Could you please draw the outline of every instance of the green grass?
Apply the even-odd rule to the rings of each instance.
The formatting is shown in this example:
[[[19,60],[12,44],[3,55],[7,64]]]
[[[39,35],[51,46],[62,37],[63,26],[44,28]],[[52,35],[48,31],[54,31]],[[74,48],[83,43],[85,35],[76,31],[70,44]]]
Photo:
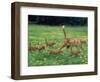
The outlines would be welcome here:
[[[45,50],[41,51],[42,52],[36,51],[28,51],[28,66],[38,66],[53,65],[62,65],[77,64],[86,64],[88,63],[87,58],[87,44],[84,44],[82,49],[80,48],[78,48],[82,51],[81,52],[80,56],[72,56],[69,49],[63,49],[64,53],[62,54],[55,55],[47,54],[49,53]],[[32,43],[32,45],[43,44],[45,44],[45,40],[43,39],[47,38],[49,40],[54,40],[56,43],[57,44],[53,46],[55,47],[50,47],[48,48],[49,50],[58,49],[61,45],[63,42],[64,37],[63,32],[61,26],[53,26],[43,25],[39,25],[29,24],[28,29],[28,43]],[[67,37],[72,38],[87,38],[87,27],[85,26],[66,26],[65,28],[67,36]]]

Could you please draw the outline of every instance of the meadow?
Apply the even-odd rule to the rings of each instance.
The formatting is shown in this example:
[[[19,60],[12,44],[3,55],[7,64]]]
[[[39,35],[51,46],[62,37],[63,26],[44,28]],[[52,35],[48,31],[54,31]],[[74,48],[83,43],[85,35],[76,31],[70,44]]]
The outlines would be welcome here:
[[[70,49],[68,49],[64,48],[63,50],[64,52],[62,54],[52,55],[48,53],[48,50],[58,49],[62,44],[64,39],[64,35],[62,29],[62,27],[60,26],[55,26],[43,25],[29,24],[28,27],[28,44],[29,46],[31,42],[31,45],[35,45],[39,44],[37,45],[45,44],[45,39],[46,37],[48,41],[52,40],[56,42],[56,44],[52,47],[48,47],[48,49],[47,50],[37,51],[39,50],[35,51],[28,50],[28,66],[42,66],[57,65],[64,65],[79,64],[87,64],[88,62],[88,58],[87,51],[88,51],[87,47],[87,43],[83,45],[83,48],[78,47],[77,50],[78,48],[81,52],[79,56],[72,56],[70,52]],[[87,39],[87,26],[65,26],[66,36],[69,38],[83,38]]]

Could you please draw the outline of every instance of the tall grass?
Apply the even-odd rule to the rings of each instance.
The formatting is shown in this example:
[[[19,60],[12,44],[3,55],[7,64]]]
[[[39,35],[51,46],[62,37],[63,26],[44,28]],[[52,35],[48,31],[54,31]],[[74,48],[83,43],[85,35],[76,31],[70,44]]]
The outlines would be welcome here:
[[[62,54],[55,55],[47,54],[49,53],[45,50],[38,52],[40,51],[28,51],[28,65],[31,66],[38,66],[53,65],[62,65],[77,64],[86,64],[88,63],[87,56],[88,58],[87,53],[87,44],[84,44],[82,50],[81,48],[77,48],[81,50],[81,52],[80,56],[72,56],[70,52],[70,49],[66,49],[66,48],[63,49],[64,53]],[[57,44],[53,46],[55,47],[49,47],[48,49],[50,50],[57,49],[62,45],[64,38],[63,32],[61,26],[53,26],[43,25],[39,25],[29,24],[28,29],[28,42],[29,44],[32,43],[32,45],[43,44],[45,44],[45,40],[43,39],[47,38],[49,42],[49,40],[54,40],[56,43]],[[72,38],[87,38],[87,27],[85,26],[65,26],[65,29],[67,37]]]

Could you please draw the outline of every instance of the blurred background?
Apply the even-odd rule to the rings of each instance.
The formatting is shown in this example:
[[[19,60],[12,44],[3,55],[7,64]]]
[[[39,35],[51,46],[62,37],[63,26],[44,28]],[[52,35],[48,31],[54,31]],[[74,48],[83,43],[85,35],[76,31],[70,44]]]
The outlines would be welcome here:
[[[39,24],[50,25],[59,25],[64,24],[65,25],[69,25],[74,26],[72,25],[79,26],[81,25],[82,26],[87,26],[87,18],[85,17],[68,17],[54,16],[39,16],[33,15],[29,15],[28,22],[29,20],[29,23]]]

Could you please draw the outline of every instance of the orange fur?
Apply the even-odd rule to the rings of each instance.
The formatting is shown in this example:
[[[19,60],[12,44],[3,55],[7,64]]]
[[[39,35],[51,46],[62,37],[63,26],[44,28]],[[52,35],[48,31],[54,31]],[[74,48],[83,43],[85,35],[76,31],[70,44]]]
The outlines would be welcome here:
[[[52,45],[57,44],[53,41],[48,41],[47,44],[47,46],[54,46]]]
[[[77,56],[79,56],[81,52],[80,51],[76,51],[75,50],[71,51],[71,54]]]
[[[38,46],[29,46],[28,49],[34,51],[38,50]]]
[[[63,51],[59,50],[53,50],[49,51],[49,54],[54,54],[55,55],[63,53]]]
[[[46,49],[46,46],[44,45],[39,45],[38,48],[39,51]]]

